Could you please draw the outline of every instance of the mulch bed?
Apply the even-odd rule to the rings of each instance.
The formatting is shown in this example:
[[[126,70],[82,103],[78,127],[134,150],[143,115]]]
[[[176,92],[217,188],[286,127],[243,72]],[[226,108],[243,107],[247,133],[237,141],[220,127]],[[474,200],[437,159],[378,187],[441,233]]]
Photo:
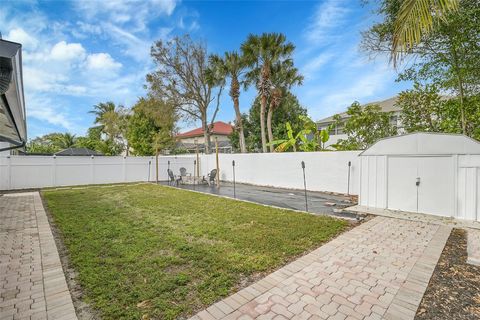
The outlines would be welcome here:
[[[474,266],[466,263],[467,257],[467,234],[465,230],[458,229],[454,229],[449,238],[443,251],[417,312],[415,319],[454,319],[458,320],[469,319],[480,319],[480,266]]]

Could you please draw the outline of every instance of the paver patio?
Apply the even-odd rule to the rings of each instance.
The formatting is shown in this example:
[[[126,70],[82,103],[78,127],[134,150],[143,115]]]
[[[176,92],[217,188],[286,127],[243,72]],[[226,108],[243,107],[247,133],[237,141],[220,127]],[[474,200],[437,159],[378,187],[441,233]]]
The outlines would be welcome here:
[[[7,194],[0,196],[0,319],[77,319],[72,301],[65,279],[58,253],[44,209],[38,192]]]
[[[340,236],[323,246],[271,274],[254,284],[215,304],[191,318],[195,320],[229,319],[413,319],[433,271],[451,231],[451,227],[426,223],[418,221],[410,221],[384,217],[377,217]]]

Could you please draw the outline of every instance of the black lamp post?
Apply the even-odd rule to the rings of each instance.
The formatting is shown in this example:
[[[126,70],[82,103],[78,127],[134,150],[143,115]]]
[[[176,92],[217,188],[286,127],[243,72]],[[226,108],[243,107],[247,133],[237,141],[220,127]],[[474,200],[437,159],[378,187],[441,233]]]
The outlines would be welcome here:
[[[236,188],[235,173],[235,160],[232,160],[233,177],[233,188],[234,198],[236,198]]]
[[[302,160],[301,164],[303,172],[304,187],[305,203],[305,207],[307,212],[308,212],[308,208],[307,191],[306,185],[305,168],[305,162],[303,161]]]

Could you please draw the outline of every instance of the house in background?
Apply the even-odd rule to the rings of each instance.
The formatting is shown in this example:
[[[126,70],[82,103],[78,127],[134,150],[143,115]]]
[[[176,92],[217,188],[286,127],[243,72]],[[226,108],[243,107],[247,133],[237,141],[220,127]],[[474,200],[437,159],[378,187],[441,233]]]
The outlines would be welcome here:
[[[191,153],[195,153],[198,147],[199,152],[205,152],[205,146],[204,131],[202,127],[185,132],[176,135],[176,149],[184,149]],[[211,151],[215,151],[215,138],[218,142],[219,152],[226,153],[232,153],[232,146],[229,137],[233,131],[233,127],[230,123],[226,123],[221,121],[213,122],[211,133]]]
[[[0,38],[0,154],[8,155],[15,149],[24,149],[27,139],[26,118],[23,85],[21,44],[4,40]]]
[[[334,116],[331,116],[317,121],[317,126],[318,130],[329,129],[330,138],[326,145],[329,146],[336,143],[340,139],[346,139],[347,137],[343,130],[344,128],[344,124],[349,117],[346,112],[344,112],[339,114],[340,118],[340,122],[338,125],[332,125],[335,123]],[[396,106],[395,104],[398,98],[399,97],[393,97],[386,100],[368,103],[362,106],[379,105],[382,112],[392,112],[391,121],[392,125],[396,126],[400,135],[402,132],[402,128],[400,116],[401,108]],[[334,127],[330,128],[332,126]]]

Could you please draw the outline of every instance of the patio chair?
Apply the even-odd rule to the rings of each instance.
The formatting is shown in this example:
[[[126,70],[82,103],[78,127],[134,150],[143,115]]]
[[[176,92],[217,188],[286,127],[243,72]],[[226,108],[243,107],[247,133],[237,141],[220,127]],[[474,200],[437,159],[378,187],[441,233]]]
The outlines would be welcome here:
[[[204,178],[206,177],[204,176],[203,175],[202,182],[206,182],[209,186],[213,183],[215,183],[216,173],[217,175],[217,170],[215,169],[213,169],[207,176],[208,179]]]
[[[191,173],[187,173],[187,169],[183,167],[179,168],[180,174],[177,180],[177,185],[179,182],[183,184],[187,181],[184,180],[185,177],[191,177]]]
[[[177,186],[178,184],[178,180],[176,180],[175,176],[172,170],[171,169],[167,169],[167,171],[169,179],[169,185],[170,185],[175,182],[176,182]]]

